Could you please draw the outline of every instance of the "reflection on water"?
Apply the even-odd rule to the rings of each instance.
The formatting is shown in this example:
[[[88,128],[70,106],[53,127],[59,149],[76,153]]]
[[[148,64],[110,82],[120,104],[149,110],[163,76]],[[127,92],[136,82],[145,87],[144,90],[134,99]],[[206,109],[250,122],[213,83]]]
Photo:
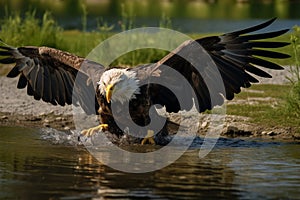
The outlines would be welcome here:
[[[289,198],[294,199],[300,197],[300,159],[299,144],[264,141],[254,141],[234,139],[220,139],[213,151],[203,159],[199,160],[197,141],[192,146],[179,160],[165,168],[154,172],[138,174],[123,173],[103,165],[96,160],[81,146],[58,144],[54,144],[47,140],[42,140],[40,130],[33,129],[0,127],[0,199],[90,199],[94,198],[115,199],[149,198],[154,199],[198,199],[202,198],[253,199],[259,198],[268,199]]]

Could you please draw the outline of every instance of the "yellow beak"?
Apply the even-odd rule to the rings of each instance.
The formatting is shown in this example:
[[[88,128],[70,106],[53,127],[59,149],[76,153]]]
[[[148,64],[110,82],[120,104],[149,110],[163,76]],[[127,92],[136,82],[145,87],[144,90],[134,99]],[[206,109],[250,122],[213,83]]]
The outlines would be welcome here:
[[[109,84],[108,86],[107,84],[106,91],[106,100],[109,104],[110,103],[112,94],[113,92],[113,85]]]

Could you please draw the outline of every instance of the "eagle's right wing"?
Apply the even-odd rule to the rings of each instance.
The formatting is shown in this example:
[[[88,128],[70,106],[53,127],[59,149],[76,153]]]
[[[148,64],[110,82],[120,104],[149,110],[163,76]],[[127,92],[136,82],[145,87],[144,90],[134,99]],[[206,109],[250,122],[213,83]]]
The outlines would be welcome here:
[[[5,64],[11,64],[15,63],[15,65],[8,74],[7,77],[17,77],[19,74],[19,80],[17,86],[20,89],[27,87],[27,94],[34,97],[34,99],[39,100],[41,99],[54,105],[60,104],[61,106],[73,104],[77,105],[78,102],[87,114],[95,114],[99,107],[98,103],[95,97],[95,90],[93,85],[92,76],[100,77],[105,69],[102,65],[85,59],[81,57],[57,49],[46,47],[30,47],[28,46],[16,48],[8,46],[0,46],[0,63]],[[83,67],[85,71],[81,70]]]

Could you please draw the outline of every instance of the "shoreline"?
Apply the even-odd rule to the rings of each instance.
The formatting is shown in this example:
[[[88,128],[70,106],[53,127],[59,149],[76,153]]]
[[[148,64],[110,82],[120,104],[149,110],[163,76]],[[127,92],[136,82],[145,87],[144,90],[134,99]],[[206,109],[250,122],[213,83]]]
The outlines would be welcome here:
[[[232,138],[254,138],[269,139],[291,141],[300,141],[300,135],[297,133],[293,133],[293,128],[289,127],[266,127],[262,126],[249,122],[247,117],[240,116],[226,115],[222,129],[219,137]],[[0,126],[15,127],[43,128],[47,127],[56,129],[62,131],[69,131],[75,129],[72,115],[57,114],[49,113],[40,115],[20,114],[8,113],[0,112]],[[208,129],[208,124],[205,120],[199,125],[198,136],[203,137],[207,135]],[[176,118],[176,115],[170,114],[171,118]],[[170,121],[176,122],[176,120],[172,120]]]

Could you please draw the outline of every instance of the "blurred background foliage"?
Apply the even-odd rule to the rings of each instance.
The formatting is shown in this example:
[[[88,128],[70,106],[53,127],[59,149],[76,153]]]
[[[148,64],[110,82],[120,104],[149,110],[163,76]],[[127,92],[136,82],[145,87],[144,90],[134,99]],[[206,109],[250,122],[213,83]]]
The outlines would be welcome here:
[[[95,29],[100,18],[109,24],[114,24],[113,29],[118,31],[124,26],[124,22],[120,21],[124,14],[124,10],[126,10],[126,15],[134,17],[136,26],[158,26],[162,16],[166,16],[172,20],[173,24],[173,28],[178,29],[185,32],[190,31],[199,32],[215,30],[223,31],[223,28],[230,24],[218,23],[216,29],[210,25],[212,20],[218,21],[221,20],[238,20],[261,19],[266,19],[276,17],[283,19],[300,19],[300,0],[0,0],[0,19],[12,11],[17,12],[23,17],[28,10],[36,10],[36,16],[41,18],[46,11],[50,11],[53,16],[60,25],[65,29],[82,29],[82,15],[87,16],[87,24],[85,24],[87,30]],[[199,19],[204,21],[201,26],[195,24],[195,22],[199,23]],[[210,23],[205,21],[210,19]]]

